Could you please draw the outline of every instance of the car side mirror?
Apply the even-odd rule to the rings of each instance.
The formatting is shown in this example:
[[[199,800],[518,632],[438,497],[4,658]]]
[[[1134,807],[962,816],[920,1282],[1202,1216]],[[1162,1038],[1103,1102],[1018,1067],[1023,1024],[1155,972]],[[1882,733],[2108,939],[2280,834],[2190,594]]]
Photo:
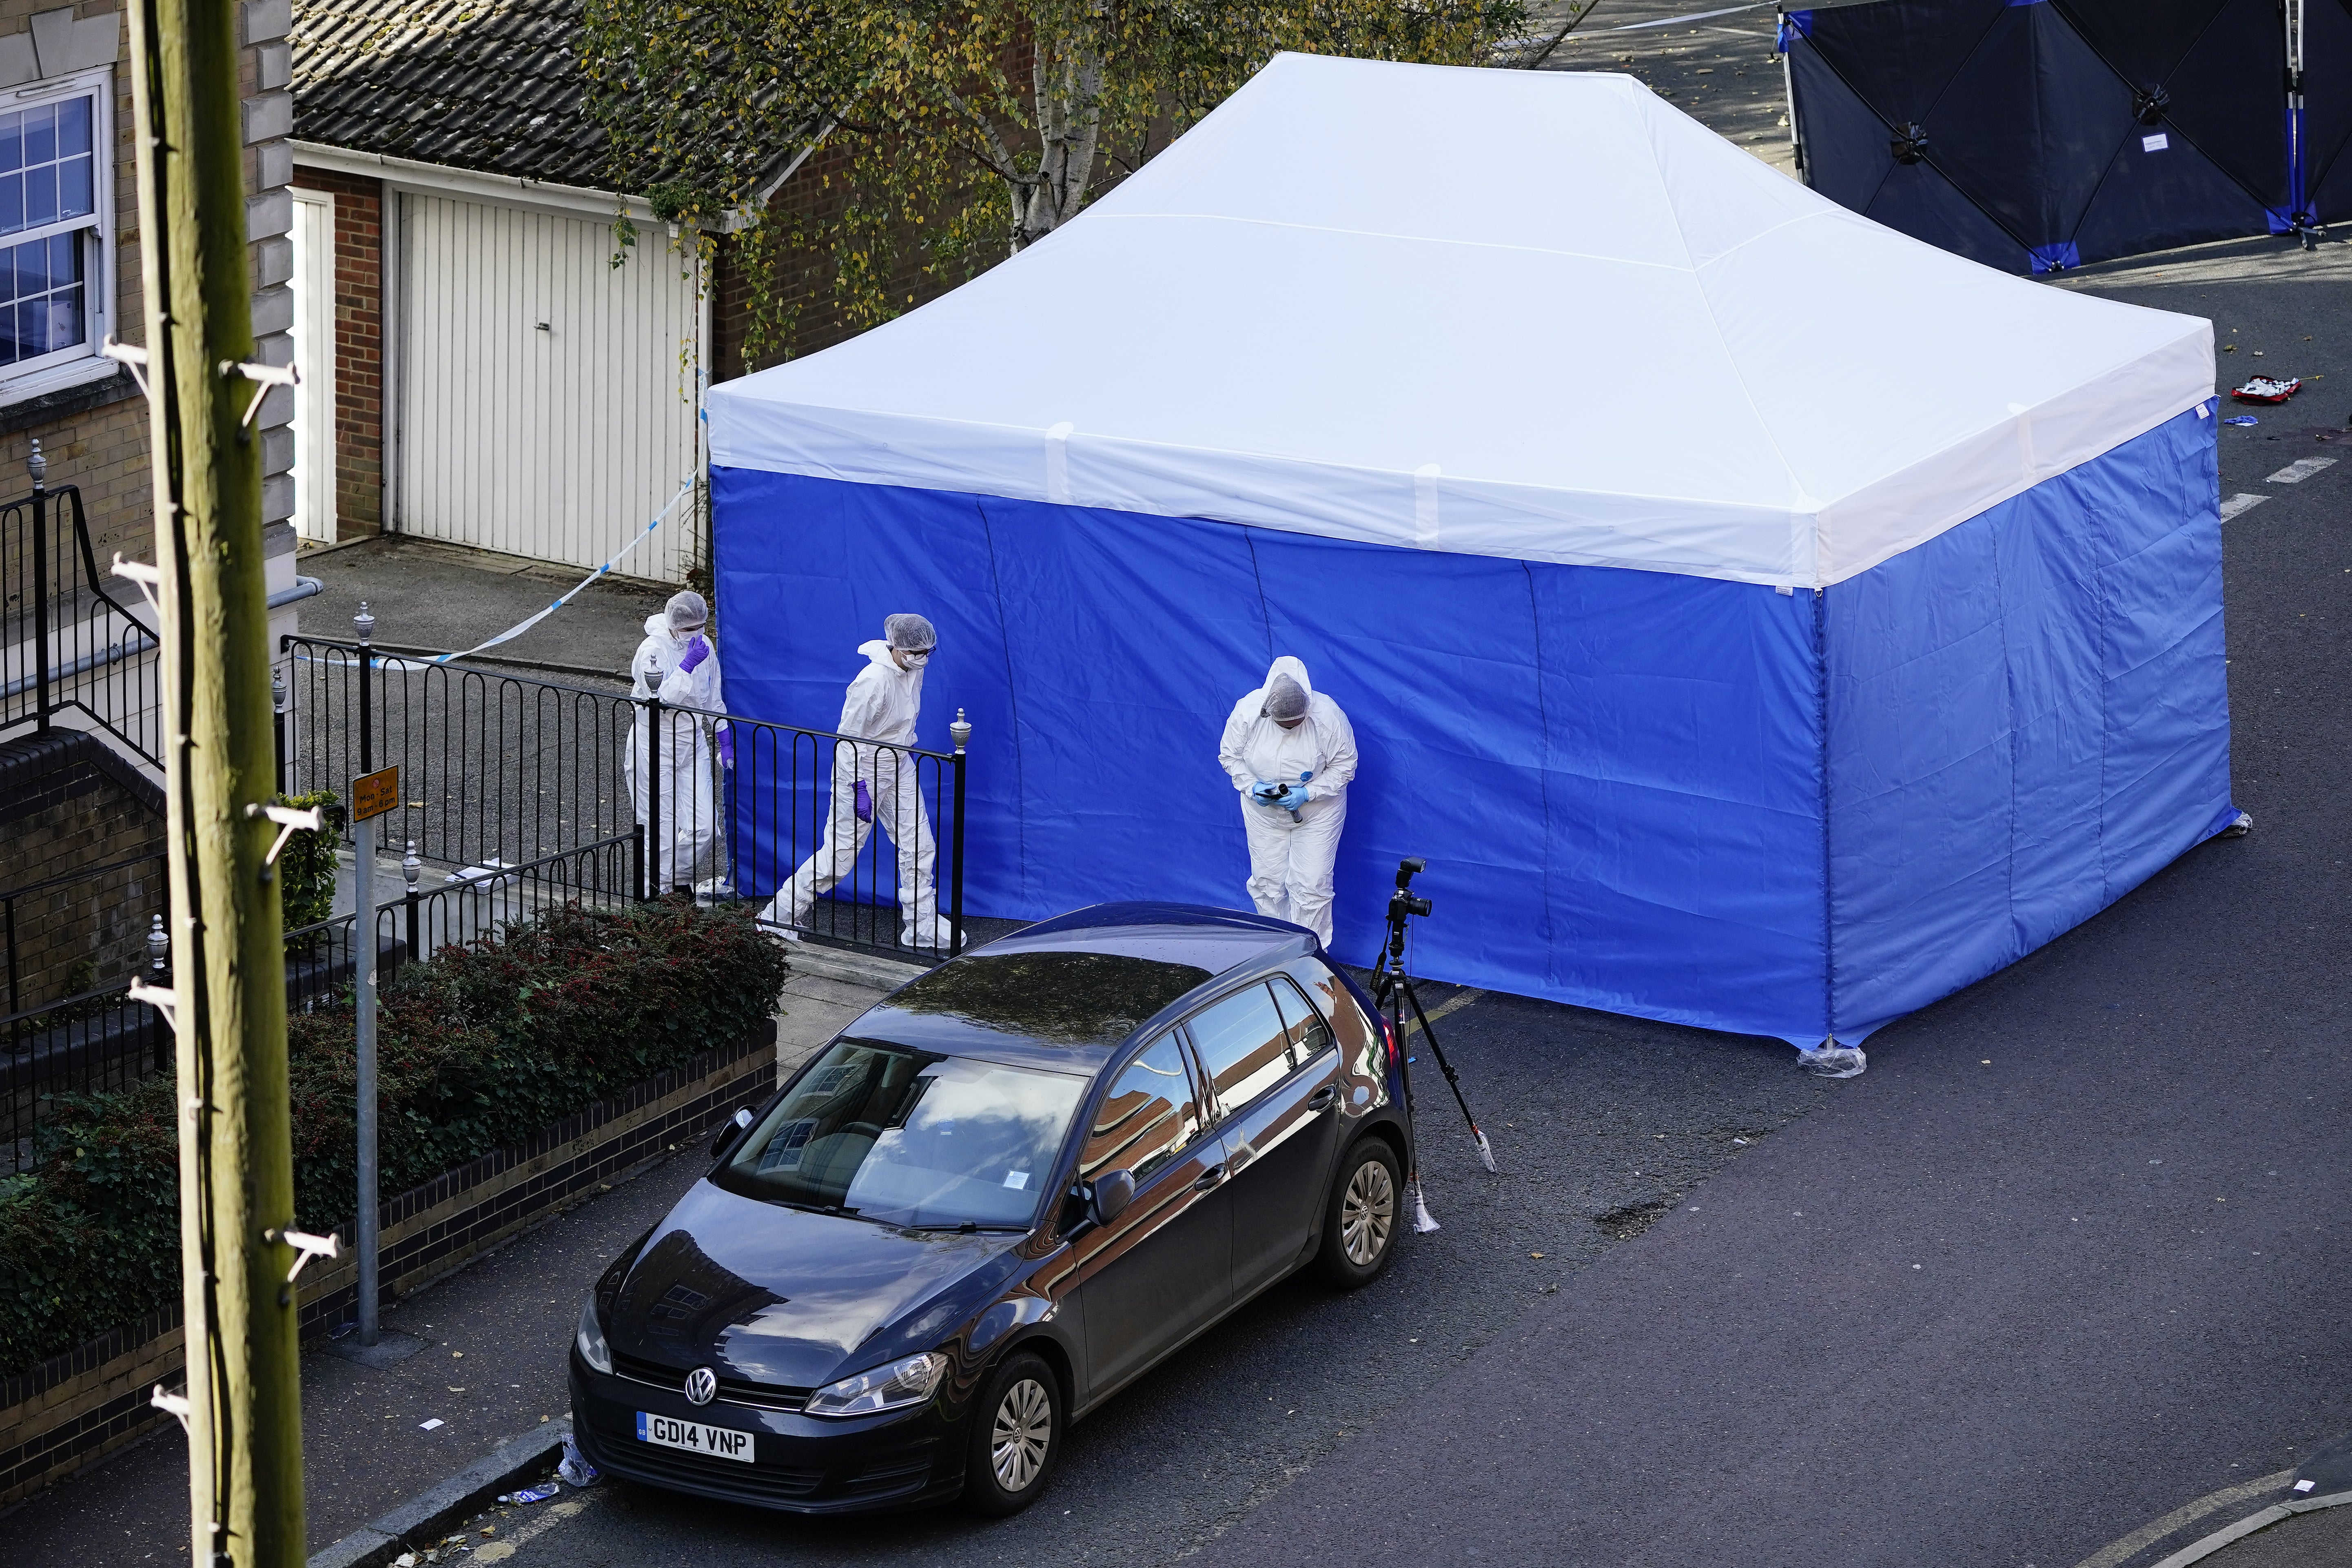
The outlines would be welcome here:
[[[730,1121],[722,1125],[713,1141],[711,1147],[711,1158],[716,1159],[724,1157],[750,1128],[753,1119],[750,1108],[740,1109]]]
[[[1132,1174],[1127,1170],[1117,1170],[1097,1176],[1092,1184],[1091,1214],[1097,1224],[1108,1225],[1116,1220],[1132,1202],[1135,1187]]]

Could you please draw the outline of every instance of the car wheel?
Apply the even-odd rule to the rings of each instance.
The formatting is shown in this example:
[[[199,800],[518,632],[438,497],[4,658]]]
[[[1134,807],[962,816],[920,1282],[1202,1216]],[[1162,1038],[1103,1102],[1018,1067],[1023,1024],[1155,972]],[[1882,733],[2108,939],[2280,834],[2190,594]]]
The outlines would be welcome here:
[[[1028,1507],[1045,1489],[1059,1453],[1065,1422],[1061,1385],[1049,1366],[1037,1354],[1024,1352],[1010,1356],[990,1379],[973,1411],[964,1501],[974,1511],[999,1518]]]
[[[1402,1217],[1403,1194],[1397,1157],[1388,1142],[1377,1136],[1366,1136],[1356,1144],[1342,1162],[1327,1206],[1322,1244],[1317,1260],[1318,1270],[1328,1284],[1345,1290],[1362,1287],[1379,1275],[1389,1263]]]

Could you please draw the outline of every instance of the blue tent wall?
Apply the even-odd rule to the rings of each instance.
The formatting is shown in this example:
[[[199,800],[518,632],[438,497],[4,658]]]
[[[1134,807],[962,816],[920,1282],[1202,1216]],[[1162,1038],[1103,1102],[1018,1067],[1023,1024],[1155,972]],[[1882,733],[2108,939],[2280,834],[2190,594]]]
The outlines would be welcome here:
[[[1830,798],[1836,1033],[1850,1039],[1997,970],[2086,919],[2231,821],[2216,453],[2209,404],[1829,591],[1823,601],[1829,665]]]
[[[1339,862],[1336,952],[1369,963],[1397,858],[1425,855],[1437,917],[1420,925],[1417,973],[1651,1017],[1807,1041],[1853,1037],[1993,970],[2089,915],[2228,819],[2212,426],[2191,413],[1822,595],[1688,577],[1399,550],[1223,524],[717,468],[713,472],[719,629],[734,711],[830,729],[863,642],[897,609],[929,614],[942,639],[927,676],[921,741],[938,748],[959,705],[974,721],[965,886],[972,912],[1035,918],[1094,900],[1143,898],[1244,903],[1240,804],[1213,757],[1226,711],[1278,652],[1295,653],[1352,718],[1363,756]],[[763,896],[785,872],[746,811],[738,817],[739,886]]]
[[[921,741],[936,748],[959,705],[975,724],[967,833],[967,904],[972,912],[1036,918],[1090,901],[1150,897],[1246,907],[1241,804],[1214,758],[1226,713],[1278,652],[1294,652],[1351,717],[1363,754],[1339,866],[1337,952],[1369,963],[1398,858],[1425,855],[1438,915],[1420,928],[1419,972],[1711,1027],[1818,1036],[1823,1013],[1818,658],[1811,600],[1743,584],[1390,549],[1214,523],[719,468],[713,471],[719,626],[731,710],[830,729],[865,641],[892,610],[919,609],[938,624],[941,645],[927,672]],[[738,809],[739,886],[763,894],[785,873],[746,809]]]

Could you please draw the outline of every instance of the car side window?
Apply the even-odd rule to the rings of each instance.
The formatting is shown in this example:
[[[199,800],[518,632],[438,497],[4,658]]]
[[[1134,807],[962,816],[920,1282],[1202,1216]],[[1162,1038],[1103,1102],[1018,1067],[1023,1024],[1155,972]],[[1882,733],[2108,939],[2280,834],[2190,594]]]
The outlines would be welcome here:
[[[1285,1025],[1293,1066],[1303,1067],[1324,1053],[1333,1038],[1322,1017],[1287,977],[1278,977],[1271,982]]]
[[[1189,1021],[1188,1026],[1203,1068],[1210,1079],[1221,1114],[1236,1110],[1287,1076],[1291,1069],[1286,1026],[1266,984],[1257,984],[1211,1006]]]
[[[1080,1177],[1087,1180],[1102,1172],[1127,1169],[1140,1184],[1193,1142],[1200,1132],[1197,1101],[1179,1041],[1172,1031],[1161,1037],[1121,1070],[1102,1103],[1081,1157]]]
[[[1350,1070],[1366,1077],[1378,1076],[1381,1070],[1382,1038],[1378,1026],[1367,1018],[1342,982],[1318,961],[1310,957],[1290,965],[1287,973],[1305,988],[1336,1033],[1343,1056],[1351,1065]]]

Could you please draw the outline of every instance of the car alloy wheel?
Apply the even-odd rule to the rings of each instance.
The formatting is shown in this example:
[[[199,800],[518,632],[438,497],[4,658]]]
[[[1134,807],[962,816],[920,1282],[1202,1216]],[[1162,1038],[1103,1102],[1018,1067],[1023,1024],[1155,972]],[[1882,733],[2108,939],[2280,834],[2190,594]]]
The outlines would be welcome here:
[[[1046,1391],[1034,1377],[1021,1378],[1003,1394],[992,1418],[990,1444],[990,1460],[999,1485],[1008,1493],[1017,1494],[1031,1487],[1042,1470],[1052,1438],[1053,1404]]]
[[[1349,1262],[1360,1268],[1368,1268],[1378,1260],[1388,1246],[1397,1211],[1395,1184],[1385,1163],[1369,1159],[1359,1165],[1351,1176],[1343,1198],[1340,1220],[1341,1239]]]

